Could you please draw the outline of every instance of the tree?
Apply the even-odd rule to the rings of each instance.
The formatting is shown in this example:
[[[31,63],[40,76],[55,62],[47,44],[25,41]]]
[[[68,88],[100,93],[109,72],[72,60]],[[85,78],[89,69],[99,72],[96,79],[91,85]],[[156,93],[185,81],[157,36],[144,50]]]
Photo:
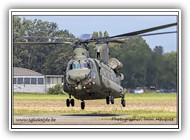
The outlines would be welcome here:
[[[54,94],[52,95],[57,94],[63,94],[64,93],[63,90],[63,85],[60,83],[59,83],[54,86],[49,88],[48,91],[49,94]]]
[[[164,72],[165,79],[163,81],[165,88],[177,88],[177,53],[175,52],[172,52],[164,54],[165,67],[165,74]]]
[[[46,45],[48,46],[40,45],[30,45],[14,44],[13,49],[13,66],[28,68],[44,74],[49,74],[50,71],[45,69],[47,68],[51,65],[53,70],[57,70],[58,71],[53,71],[55,75],[56,74],[60,74],[64,73],[59,71],[61,70],[56,68],[62,68],[63,66],[62,65],[66,58],[71,55],[71,53],[66,56],[62,57],[62,53],[67,51],[63,50],[65,49],[61,50],[60,47],[65,47],[65,45]],[[48,37],[49,36],[54,37],[67,37],[71,38],[75,37],[71,34],[70,34],[68,30],[59,30],[57,25],[56,23],[39,20],[35,19],[36,20],[28,20],[24,18],[22,19],[16,16],[13,19],[13,33],[14,41],[17,42],[47,42],[51,40],[48,38],[36,38],[31,36],[33,36]],[[59,60],[47,61],[51,55],[51,57],[58,56],[54,58]],[[30,36],[32,37],[31,38],[21,38],[18,36]],[[64,58],[62,64],[60,58]],[[62,39],[60,39],[56,41],[65,41]],[[56,65],[54,64],[50,64],[50,62],[55,63],[56,61]],[[71,47],[70,50],[72,49]]]
[[[57,48],[48,55],[45,61],[42,66],[43,72],[44,74],[57,75],[55,74],[59,75],[62,75],[64,71],[64,70],[67,66],[68,61],[71,59],[72,49],[70,46],[65,46],[66,45],[62,46],[57,46]]]
[[[101,38],[103,37],[103,35],[101,31],[99,31],[99,33],[98,37]]]
[[[162,46],[157,46],[155,47],[153,52],[158,55],[162,56],[164,51]]]
[[[107,31],[104,32],[104,37],[107,38],[105,37],[109,37],[109,35]]]
[[[94,31],[92,35],[93,38],[97,39],[98,37],[98,32],[96,32]]]
[[[115,44],[115,47],[111,47],[110,49],[111,53],[111,57],[115,57],[120,60],[123,64],[124,66],[122,70],[121,69],[122,72],[125,76],[125,80],[123,81],[123,85],[126,87],[134,88],[138,86],[145,86],[147,83],[147,77],[148,73],[147,72],[148,66],[152,52],[148,45],[143,38],[131,38],[124,44],[119,44],[119,48],[117,44]]]

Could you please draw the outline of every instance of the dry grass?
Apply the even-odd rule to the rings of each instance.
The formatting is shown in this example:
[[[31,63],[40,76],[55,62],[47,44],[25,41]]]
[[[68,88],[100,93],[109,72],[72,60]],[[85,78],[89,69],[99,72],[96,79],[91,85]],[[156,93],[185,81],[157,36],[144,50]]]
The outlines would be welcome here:
[[[86,101],[85,100],[86,104],[85,110],[81,110],[80,105],[81,101],[75,99],[75,107],[66,107],[65,102],[68,96],[64,95],[52,95],[44,94],[46,95],[30,94],[16,94],[14,95],[13,106],[13,113],[16,115],[21,115],[44,114],[100,114],[98,113],[105,114],[117,114],[128,115],[132,117],[150,117],[154,118],[155,116],[164,117],[169,117],[176,118],[177,114],[176,108],[177,110],[176,94],[151,94],[137,95],[127,94],[126,99],[127,103],[125,108],[122,107],[120,103],[120,99],[115,99],[115,104],[113,105],[106,105],[106,104],[105,100],[98,100]]]

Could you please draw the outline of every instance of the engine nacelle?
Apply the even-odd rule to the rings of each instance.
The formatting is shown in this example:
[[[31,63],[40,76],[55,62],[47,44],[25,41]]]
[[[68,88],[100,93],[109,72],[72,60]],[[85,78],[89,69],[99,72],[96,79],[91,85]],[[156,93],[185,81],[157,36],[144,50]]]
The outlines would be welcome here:
[[[112,68],[113,70],[116,69],[117,70],[123,67],[123,65],[120,61],[115,58],[110,58],[108,62],[108,66]]]
[[[120,76],[120,79],[121,81],[124,80],[124,74],[120,73],[119,72]]]

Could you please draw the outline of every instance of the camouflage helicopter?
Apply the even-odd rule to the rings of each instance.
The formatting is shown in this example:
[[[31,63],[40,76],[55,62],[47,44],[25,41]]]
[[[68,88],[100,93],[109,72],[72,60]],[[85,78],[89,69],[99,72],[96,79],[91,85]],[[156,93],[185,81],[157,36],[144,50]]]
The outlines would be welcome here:
[[[165,34],[176,33],[176,31],[167,32],[149,33],[150,32],[170,27],[178,25],[176,23],[167,24],[159,26],[137,31],[132,32],[104,38],[94,38],[88,34],[84,34],[79,38],[75,39],[71,42],[72,41],[67,41],[59,42],[54,40],[59,39],[55,37],[45,37],[50,39],[52,41],[46,42],[14,42],[18,44],[20,43],[23,44],[42,44],[46,45],[51,44],[67,44],[73,46],[73,58],[68,62],[64,77],[64,92],[68,93],[69,97],[66,101],[66,105],[67,107],[71,106],[75,106],[75,102],[72,96],[77,99],[81,101],[81,109],[85,109],[85,100],[89,100],[104,99],[106,100],[106,104],[114,104],[114,98],[121,98],[121,104],[124,108],[126,105],[125,97],[126,89],[120,85],[123,79],[124,81],[124,75],[118,71],[124,66],[118,59],[114,58],[110,58],[109,51],[109,45],[108,47],[109,42],[120,43],[124,43],[129,38]],[[95,58],[89,58],[88,44],[92,42],[96,44],[95,46],[96,54]],[[27,36],[26,36],[22,38],[32,38]],[[40,37],[35,37],[38,38]]]

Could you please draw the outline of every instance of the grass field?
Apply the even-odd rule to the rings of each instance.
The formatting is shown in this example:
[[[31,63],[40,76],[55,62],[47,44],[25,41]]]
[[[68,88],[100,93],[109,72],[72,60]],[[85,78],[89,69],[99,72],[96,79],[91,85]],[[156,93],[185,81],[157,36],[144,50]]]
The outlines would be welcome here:
[[[66,107],[65,102],[69,95],[61,95],[39,94],[16,93],[13,93],[13,115],[26,115],[49,114],[117,114],[126,115],[130,118],[140,118],[138,119],[144,118],[153,119],[157,118],[168,119],[170,118],[175,119],[177,118],[177,98],[175,93],[171,94],[143,93],[145,94],[127,94],[125,98],[126,100],[126,107],[123,108],[120,103],[120,99],[115,99],[115,105],[107,105],[105,100],[99,100],[85,101],[86,105],[85,110],[81,110],[80,105],[81,101],[76,99],[75,100],[75,107]]]

